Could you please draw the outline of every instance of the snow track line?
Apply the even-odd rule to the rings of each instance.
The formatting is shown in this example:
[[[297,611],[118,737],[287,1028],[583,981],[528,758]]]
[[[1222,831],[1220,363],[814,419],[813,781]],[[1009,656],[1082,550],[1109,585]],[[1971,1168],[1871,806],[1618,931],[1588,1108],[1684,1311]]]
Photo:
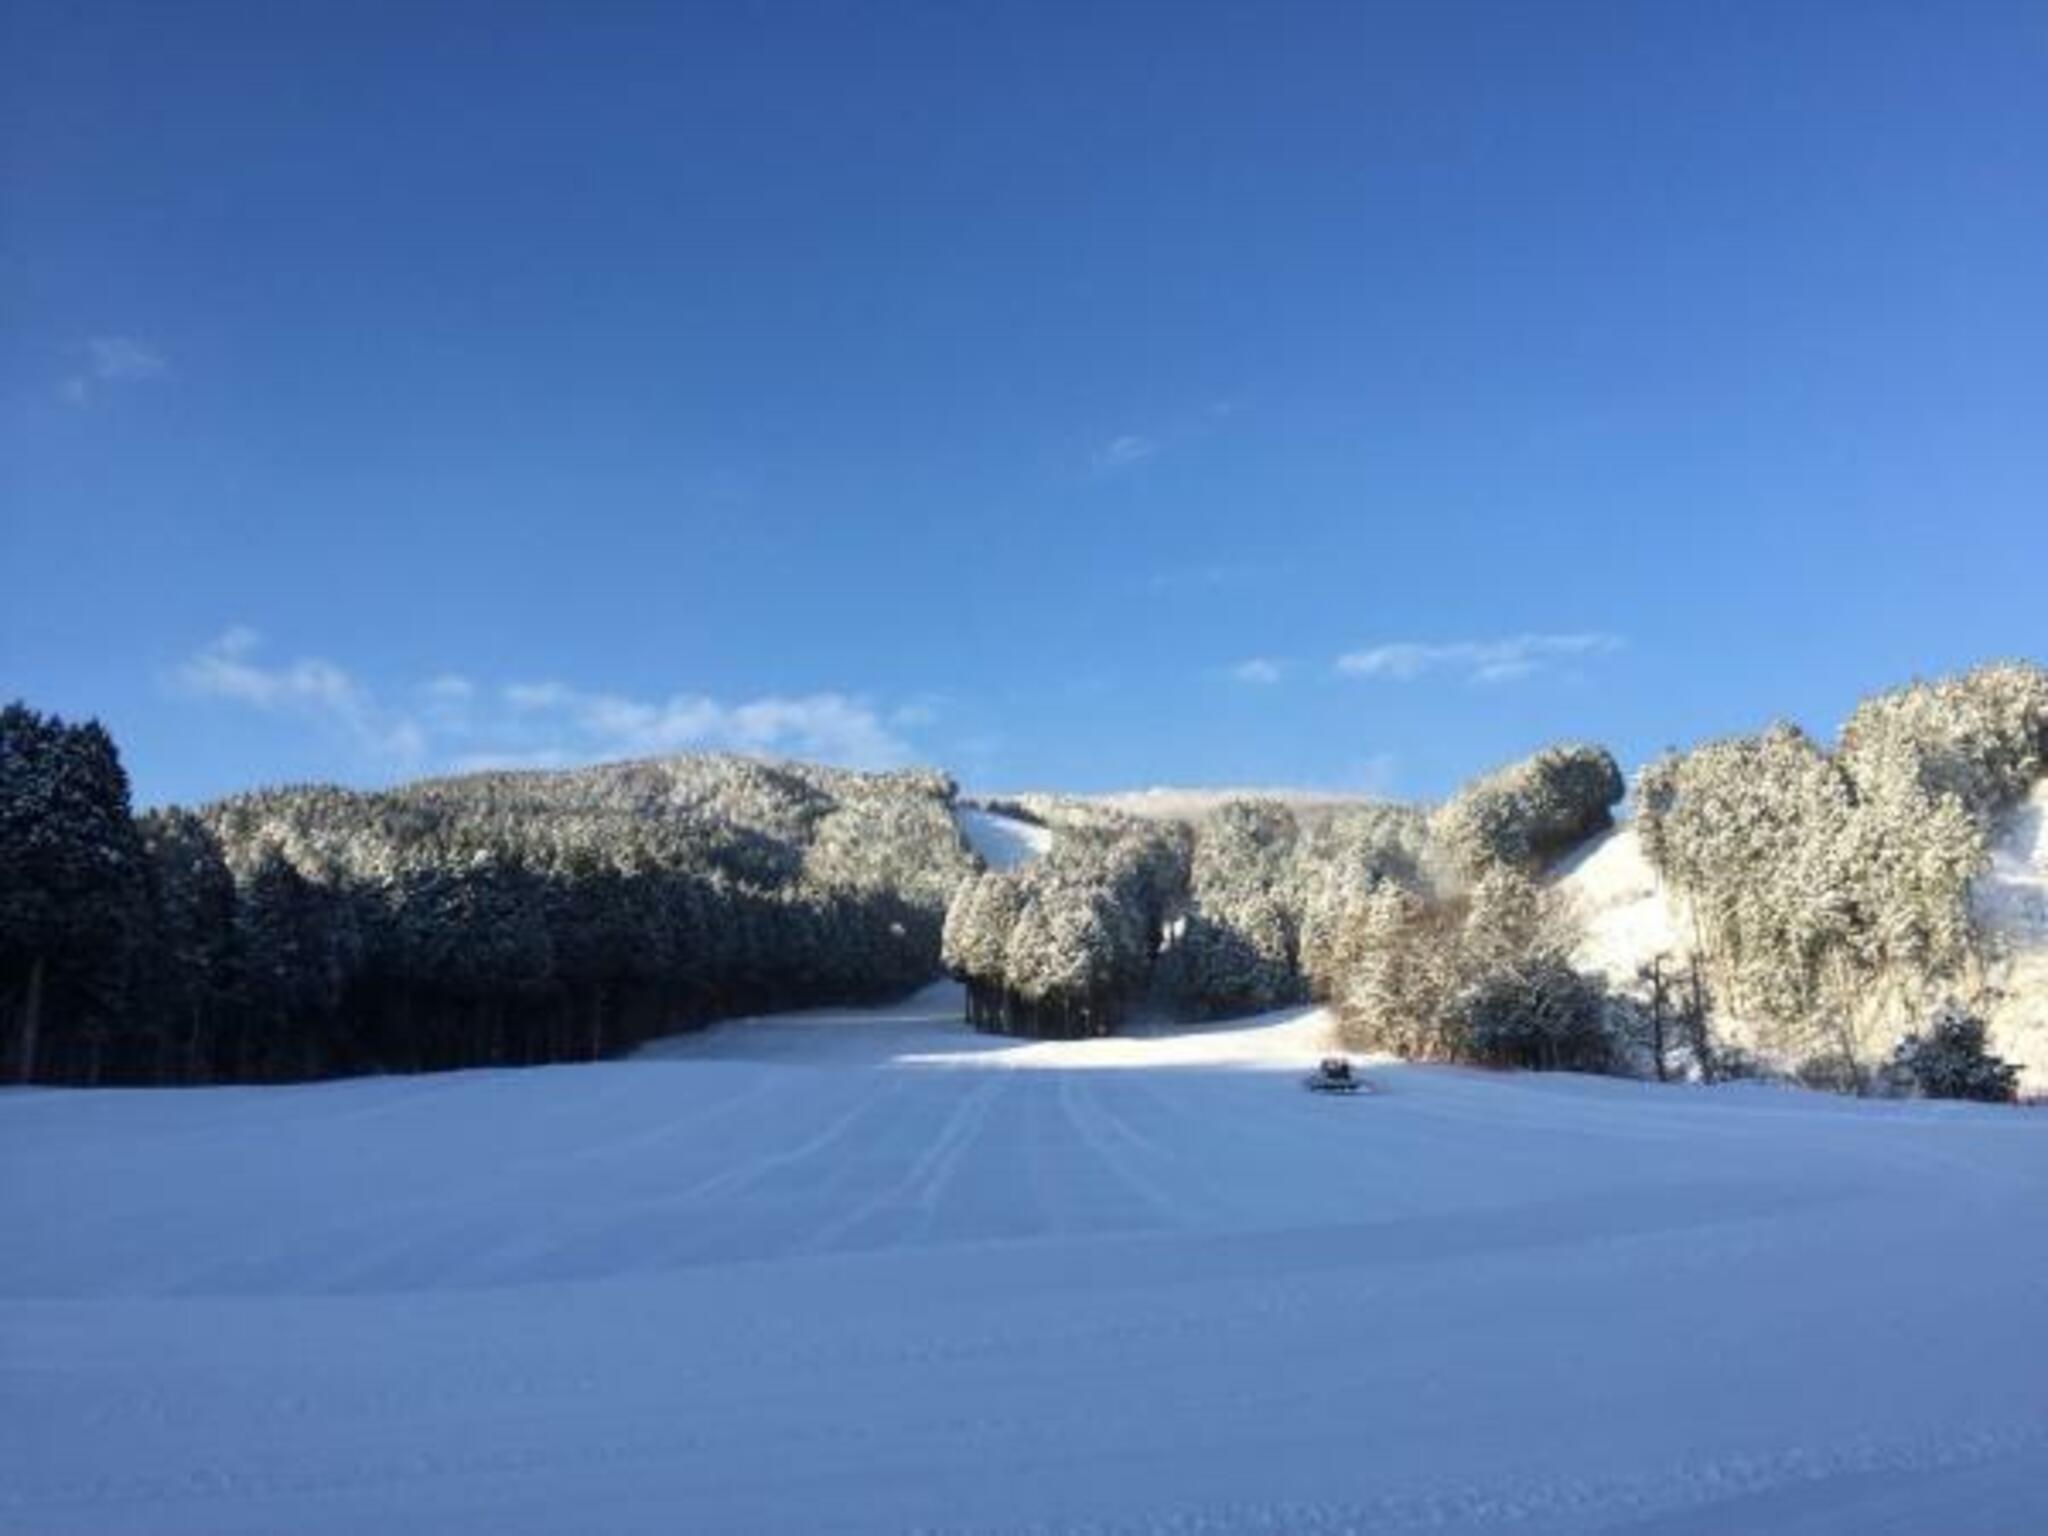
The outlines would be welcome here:
[[[1062,1073],[1059,1094],[1068,1124],[1084,1144],[1088,1146],[1121,1187],[1155,1212],[1169,1229],[1185,1228],[1189,1211],[1186,1202],[1176,1200],[1154,1180],[1136,1168],[1130,1154],[1114,1145],[1118,1133],[1116,1116],[1096,1102],[1091,1079],[1081,1072]]]
[[[901,1096],[906,1085],[903,1079],[890,1080],[877,1073],[848,1110],[831,1121],[825,1128],[787,1151],[771,1153],[713,1176],[673,1196],[660,1199],[659,1205],[693,1204],[751,1187],[777,1171],[805,1162],[844,1140],[855,1124],[873,1110]]]
[[[802,1245],[802,1251],[814,1253],[836,1248],[839,1239],[876,1216],[907,1207],[919,1212],[927,1229],[939,1198],[950,1184],[967,1149],[979,1135],[987,1119],[994,1098],[1004,1087],[1001,1075],[989,1074],[976,1086],[960,1096],[935,1135],[898,1182],[882,1190],[826,1225]]]
[[[1134,1126],[1124,1113],[1104,1101],[1101,1095],[1094,1095],[1101,1113],[1101,1121],[1110,1134],[1119,1139],[1141,1156],[1156,1159],[1170,1159],[1171,1154],[1157,1142],[1144,1134]],[[1101,1085],[1112,1093],[1123,1092],[1133,1087],[1140,1093],[1150,1097],[1155,1092],[1148,1083],[1132,1084],[1126,1076]]]
[[[698,1111],[613,1139],[596,1141],[542,1158],[528,1158],[512,1166],[518,1172],[532,1167],[571,1164],[615,1157],[665,1143],[720,1122],[764,1096],[773,1084],[764,1070],[735,1092]]]

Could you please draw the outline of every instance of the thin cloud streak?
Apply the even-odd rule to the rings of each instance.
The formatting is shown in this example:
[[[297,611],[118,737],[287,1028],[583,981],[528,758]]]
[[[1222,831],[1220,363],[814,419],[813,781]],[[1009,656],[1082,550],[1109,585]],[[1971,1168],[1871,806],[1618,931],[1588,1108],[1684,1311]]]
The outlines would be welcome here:
[[[83,367],[65,378],[58,388],[66,402],[83,407],[109,386],[131,385],[165,377],[169,372],[169,363],[158,350],[131,336],[111,335],[89,338],[84,345],[85,359]]]
[[[1137,464],[1155,456],[1159,450],[1158,442],[1142,435],[1126,434],[1115,438],[1097,450],[1092,459],[1094,469],[1099,473],[1111,472]]]
[[[797,756],[865,768],[897,767],[913,759],[913,749],[861,698],[830,692],[790,697],[771,696],[731,705],[703,695],[679,694],[657,702],[572,689],[558,683],[517,685],[506,690],[508,702],[528,716],[542,716],[542,730],[560,735],[588,758],[654,756],[689,750],[725,749],[752,754]]]
[[[278,666],[266,666],[257,659],[262,637],[248,626],[235,626],[182,662],[174,677],[179,689],[191,695],[233,702],[267,713],[287,714],[310,720],[350,740],[371,756],[405,762],[417,761],[425,751],[427,735],[418,721],[380,709],[370,691],[344,669],[321,658],[303,658]]]
[[[409,690],[411,707],[388,706],[364,683],[336,662],[310,657],[272,665],[261,658],[262,636],[239,625],[195,652],[172,674],[175,690],[187,696],[235,704],[258,712],[298,718],[348,742],[361,755],[388,767],[557,767],[605,760],[713,750],[768,756],[792,756],[866,769],[894,768],[913,762],[918,754],[899,728],[931,718],[936,706],[926,698],[888,715],[862,697],[834,692],[768,696],[732,703],[689,692],[651,701],[544,680],[484,688],[466,677],[443,672]]]
[[[1486,640],[1471,639],[1440,642],[1396,641],[1341,655],[1335,663],[1336,671],[1350,676],[1406,682],[1439,673],[1451,673],[1475,684],[1500,684],[1524,679],[1563,661],[1611,653],[1625,646],[1623,637],[1603,632],[1525,634]]]

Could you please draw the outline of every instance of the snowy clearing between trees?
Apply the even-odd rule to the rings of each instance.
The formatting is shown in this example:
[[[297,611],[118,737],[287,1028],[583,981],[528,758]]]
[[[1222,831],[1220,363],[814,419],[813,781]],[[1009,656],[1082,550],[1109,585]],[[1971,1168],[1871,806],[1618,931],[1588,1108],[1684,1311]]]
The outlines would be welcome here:
[[[966,1033],[951,987],[887,1008],[730,1023],[605,1064],[182,1091],[13,1090],[0,1097],[0,1341],[8,1434],[0,1439],[0,1530],[25,1533],[772,1532],[1198,1533],[1475,1532],[2012,1533],[2048,1529],[2048,1382],[2026,1343],[2048,1299],[2048,1113],[2003,1107],[1861,1102],[1749,1085],[1711,1089],[1373,1064],[1377,1095],[1348,1102],[1301,1091],[1325,1022],[1313,1011],[1100,1041],[1019,1044]]]
[[[1053,839],[1050,829],[1019,819],[972,807],[960,807],[955,810],[955,819],[968,846],[992,869],[1011,869],[1028,863],[1046,851]]]

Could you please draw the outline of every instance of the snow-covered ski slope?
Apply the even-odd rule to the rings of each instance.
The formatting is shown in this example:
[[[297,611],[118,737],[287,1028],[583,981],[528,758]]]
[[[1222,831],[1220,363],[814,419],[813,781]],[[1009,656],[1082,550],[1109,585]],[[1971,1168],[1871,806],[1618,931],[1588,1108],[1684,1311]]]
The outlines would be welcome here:
[[[1992,1048],[2022,1067],[2022,1091],[2048,1094],[2048,780],[2004,817],[1993,840],[1991,864],[1971,889],[1973,917],[1992,965],[1991,979],[1999,994],[1987,1009]],[[1694,929],[1683,899],[1664,885],[1643,854],[1633,823],[1624,823],[1576,851],[1561,864],[1554,878],[1570,898],[1584,929],[1578,960],[1621,986],[1631,985],[1641,965],[1661,954],[1681,962],[1695,945]]]
[[[1348,1101],[1303,1092],[1295,1078],[1324,1044],[1313,1013],[1182,1034],[1023,1047],[964,1034],[942,987],[898,1008],[727,1025],[615,1064],[265,1088],[0,1094],[0,1530],[46,1536],[408,1533],[1060,1532],[2017,1533],[2048,1529],[2048,1377],[2028,1355],[2048,1293],[2048,1114],[2020,1109],[1856,1103],[1798,1093],[1374,1067],[1381,1094]]]
[[[968,846],[992,869],[1011,869],[1027,863],[1047,850],[1051,842],[1051,830],[1033,823],[971,807],[961,807],[955,811],[955,819]]]
[[[1693,934],[1683,900],[1667,888],[1645,857],[1633,823],[1622,823],[1569,854],[1555,873],[1556,882],[1569,896],[1583,931],[1577,960],[1619,986],[1631,985],[1640,966],[1661,954],[1679,961],[1693,948]]]

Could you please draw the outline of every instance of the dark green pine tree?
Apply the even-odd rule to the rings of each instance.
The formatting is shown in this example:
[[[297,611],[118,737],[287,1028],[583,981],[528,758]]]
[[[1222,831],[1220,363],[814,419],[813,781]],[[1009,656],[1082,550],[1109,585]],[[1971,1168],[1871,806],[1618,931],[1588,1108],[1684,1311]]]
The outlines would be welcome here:
[[[129,784],[112,740],[96,720],[73,726],[15,703],[0,711],[0,997],[10,1005],[12,1024],[6,1047],[15,1080],[97,1080],[127,1015],[146,918],[141,851],[130,814]]]
[[[347,1064],[336,1036],[337,1018],[358,942],[352,913],[341,896],[307,880],[280,851],[265,850],[238,892],[236,940],[241,950],[247,1025],[233,1075],[260,1078],[314,1076]]]
[[[235,886],[217,838],[198,815],[177,807],[146,813],[138,821],[150,897],[151,939],[143,971],[145,995],[137,1001],[137,1012],[149,1020],[159,1044],[156,1081],[212,1082],[225,1068],[236,1005]]]

